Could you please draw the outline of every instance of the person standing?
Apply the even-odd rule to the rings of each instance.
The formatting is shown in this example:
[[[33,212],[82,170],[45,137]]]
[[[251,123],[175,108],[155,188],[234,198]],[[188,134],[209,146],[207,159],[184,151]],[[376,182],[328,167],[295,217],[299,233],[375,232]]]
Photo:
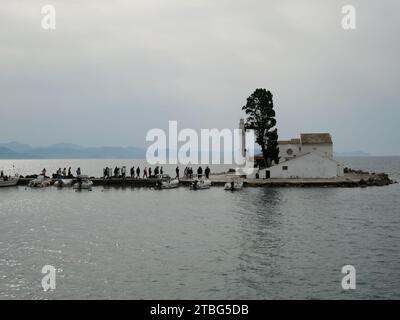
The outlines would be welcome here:
[[[107,168],[103,168],[103,179],[106,179],[107,175],[108,168],[106,167]]]
[[[131,178],[134,178],[135,173],[134,166],[132,166],[130,170],[130,174]]]
[[[208,165],[205,170],[205,175],[207,179],[209,179],[210,171],[210,169]]]
[[[161,176],[163,173],[163,167],[161,165],[160,172]]]
[[[140,170],[139,165],[136,170],[136,175],[137,179],[140,179]]]
[[[68,178],[71,178],[72,176],[71,166],[70,168],[69,166],[68,173]]]
[[[143,180],[146,176],[146,179],[148,177],[147,172],[147,167],[145,167],[143,173]]]
[[[201,166],[199,166],[199,168],[197,169],[197,173],[199,180],[202,176],[203,170]]]
[[[126,168],[124,165],[121,169],[121,174],[123,179],[125,179],[126,175]]]
[[[77,176],[80,176],[81,174],[81,170],[79,166],[76,171]]]
[[[176,169],[176,177],[179,181],[179,166],[177,166]]]
[[[152,170],[150,166],[148,170],[149,178],[151,178],[152,172]]]
[[[65,179],[67,175],[67,171],[65,167],[62,172],[63,179],[64,177]]]

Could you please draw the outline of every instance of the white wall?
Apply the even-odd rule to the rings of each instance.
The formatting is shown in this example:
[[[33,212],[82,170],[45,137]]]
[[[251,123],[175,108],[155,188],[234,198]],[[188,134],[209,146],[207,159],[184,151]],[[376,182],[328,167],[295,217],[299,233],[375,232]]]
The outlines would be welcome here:
[[[300,149],[301,145],[299,144],[280,144],[278,145],[279,149],[279,153],[280,161],[285,161],[285,160],[293,158],[299,156],[301,153]],[[290,155],[286,152],[290,149],[293,151],[292,155]]]
[[[318,154],[323,157],[327,157],[331,159],[333,158],[333,147],[331,143],[331,145],[325,144],[327,145],[321,144],[307,144],[305,145],[301,145],[301,154],[314,153]]]
[[[288,161],[283,162],[270,168],[261,170],[260,173],[260,178],[265,178],[265,174],[266,170],[270,170],[270,177],[273,178],[332,178],[337,177],[341,170],[340,168],[341,166],[338,162],[329,159],[325,157],[322,157],[314,153],[311,153],[306,155],[298,157]],[[283,170],[283,166],[287,166],[287,170]]]

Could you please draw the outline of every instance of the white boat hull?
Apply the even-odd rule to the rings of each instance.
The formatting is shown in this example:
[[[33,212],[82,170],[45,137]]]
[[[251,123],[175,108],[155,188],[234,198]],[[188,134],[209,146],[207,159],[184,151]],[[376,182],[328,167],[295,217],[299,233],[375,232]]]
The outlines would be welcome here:
[[[198,181],[196,184],[196,181],[191,183],[190,188],[192,190],[199,190],[210,189],[211,185],[211,181],[207,180],[203,180],[205,181]]]
[[[54,184],[54,186],[59,187],[71,187],[73,183],[73,179],[61,179],[57,180]]]
[[[12,178],[8,180],[0,180],[0,187],[9,187],[16,186],[19,180],[18,178]]]
[[[39,176],[39,177],[35,179],[30,181],[28,185],[30,187],[38,188],[42,188],[47,187],[51,185],[51,179],[48,179],[43,176]]]
[[[231,182],[227,182],[224,187],[224,190],[231,191],[237,191],[242,189],[243,187],[243,183],[241,182],[235,182],[232,184]]]
[[[76,183],[73,185],[73,189],[78,190],[91,190],[93,185],[93,182],[91,181],[87,181],[89,182]]]
[[[175,179],[176,180],[172,180],[168,182],[169,181],[163,181],[161,184],[161,189],[169,189],[178,188],[179,186],[179,180]]]

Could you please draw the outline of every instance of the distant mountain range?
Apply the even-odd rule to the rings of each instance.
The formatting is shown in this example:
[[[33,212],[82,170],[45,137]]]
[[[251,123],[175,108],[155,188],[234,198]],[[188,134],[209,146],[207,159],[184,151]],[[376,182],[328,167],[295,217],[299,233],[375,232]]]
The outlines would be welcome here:
[[[23,144],[16,142],[10,142],[8,143],[0,143],[0,159],[69,159],[73,158],[82,159],[94,159],[117,158],[125,159],[138,158],[144,158],[146,153],[145,149],[133,147],[84,147],[77,145],[65,143],[60,143],[45,147],[33,147],[27,144]]]
[[[16,142],[10,142],[6,143],[0,143],[0,159],[105,159],[109,158],[124,159],[141,159],[145,158],[146,150],[142,148],[132,147],[85,147],[73,144],[63,143],[54,144],[46,147],[33,147],[28,144],[24,144]],[[362,151],[353,151],[349,152],[335,152],[334,157],[355,156],[371,156],[367,153]]]

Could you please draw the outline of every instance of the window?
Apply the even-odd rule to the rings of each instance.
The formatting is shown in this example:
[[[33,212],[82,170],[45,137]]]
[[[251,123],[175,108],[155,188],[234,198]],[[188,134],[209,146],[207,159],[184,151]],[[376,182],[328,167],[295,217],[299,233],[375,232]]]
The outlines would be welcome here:
[[[282,170],[287,171],[288,170],[288,166],[282,166]]]

